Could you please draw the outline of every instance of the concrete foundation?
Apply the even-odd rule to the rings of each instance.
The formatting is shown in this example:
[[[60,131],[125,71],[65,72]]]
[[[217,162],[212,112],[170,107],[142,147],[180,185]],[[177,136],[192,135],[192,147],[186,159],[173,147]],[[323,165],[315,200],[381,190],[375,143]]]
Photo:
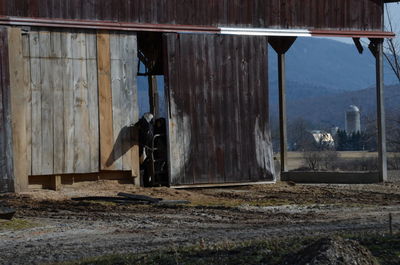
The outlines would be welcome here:
[[[296,183],[325,184],[363,184],[380,183],[379,172],[302,172],[294,171],[292,172],[288,172],[282,173],[281,177],[281,181],[291,181]]]

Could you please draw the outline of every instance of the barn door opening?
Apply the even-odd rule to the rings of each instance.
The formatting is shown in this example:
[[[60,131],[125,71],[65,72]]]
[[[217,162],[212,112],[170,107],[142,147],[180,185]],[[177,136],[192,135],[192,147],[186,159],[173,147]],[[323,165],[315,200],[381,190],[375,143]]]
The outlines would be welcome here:
[[[168,179],[168,170],[166,126],[166,109],[164,93],[164,81],[162,39],[162,34],[150,32],[142,32],[138,34],[138,54],[140,62],[138,72],[139,99],[141,120],[139,121],[140,135],[139,139],[141,160],[141,174],[144,186],[166,186],[169,184]]]

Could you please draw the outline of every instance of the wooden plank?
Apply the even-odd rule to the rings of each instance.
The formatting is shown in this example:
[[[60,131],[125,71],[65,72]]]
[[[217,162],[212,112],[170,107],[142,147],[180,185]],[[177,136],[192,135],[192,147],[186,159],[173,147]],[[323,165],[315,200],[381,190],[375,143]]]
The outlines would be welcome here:
[[[42,145],[41,141],[42,137],[41,120],[41,89],[42,91],[40,63],[39,34],[38,32],[30,32],[30,54],[31,58],[30,62],[31,66],[31,79],[32,107],[31,122],[32,126],[31,137],[32,145],[31,143],[32,166],[32,175],[41,175],[42,173],[41,169],[42,159]]]
[[[136,80],[138,59],[137,58],[137,39],[135,34],[129,34],[122,37],[121,42],[122,54],[122,58],[124,66],[126,79],[124,81],[124,85],[121,99],[122,109],[126,111],[128,115],[123,115],[122,120],[124,127],[127,128],[123,144],[123,148],[125,153],[123,157],[123,170],[131,170],[135,174],[132,176],[138,176],[139,172],[137,166],[139,162],[137,153],[136,157],[131,148],[137,149],[137,141],[135,144],[133,131],[129,130],[129,126],[138,122],[138,115],[137,88],[137,84]],[[134,159],[135,156],[137,159],[137,163]]]
[[[98,67],[99,110],[100,144],[100,170],[113,170],[115,166],[107,164],[107,160],[112,152],[114,142],[113,129],[112,95],[111,84],[111,69],[110,46],[110,36],[108,32],[102,31],[97,34]]]
[[[215,99],[213,107],[216,111],[212,113],[214,113],[215,119],[214,130],[216,145],[216,157],[217,173],[213,179],[211,179],[210,184],[215,182],[220,183],[224,182],[225,178],[225,151],[223,147],[223,144],[225,140],[223,137],[223,119],[225,119],[224,110],[225,112],[224,105],[225,105],[223,96],[221,88],[224,85],[222,81],[223,77],[221,73],[223,69],[220,66],[222,62],[223,55],[225,51],[222,46],[223,46],[224,36],[216,36],[214,39],[215,59],[209,63],[215,64],[214,68],[216,71],[214,87],[215,91],[214,95]],[[209,177],[212,178],[212,176]]]
[[[181,182],[186,184],[186,164],[188,160],[185,150],[185,127],[184,120],[188,118],[183,111],[183,107],[182,98],[184,90],[182,83],[186,84],[188,83],[182,80],[185,80],[185,75],[182,70],[186,68],[185,67],[182,61],[185,56],[184,52],[181,48],[181,40],[179,35],[174,34],[173,44],[175,60],[176,67],[170,66],[170,70],[173,74],[174,81],[170,88],[174,90],[170,92],[171,98],[171,102],[174,102],[174,110],[171,114],[173,120],[175,124],[175,131],[170,134],[175,133],[175,137],[176,150],[175,157],[171,158],[175,161],[177,161],[178,171],[175,172],[180,175],[178,175],[176,181]],[[173,69],[180,69],[177,71]]]
[[[168,125],[168,155],[170,163],[169,164],[169,173],[171,185],[179,184],[184,174],[184,159],[182,153],[182,147],[180,135],[182,128],[182,122],[177,107],[176,102],[179,98],[179,75],[180,71],[176,71],[180,66],[179,62],[180,54],[177,36],[177,34],[164,34],[165,55],[166,83],[166,89],[167,101],[169,106]]]
[[[136,124],[139,119],[139,104],[138,99],[137,76],[138,61],[137,52],[137,38],[136,34],[129,34],[128,39],[128,54],[129,62],[127,66],[128,86],[131,90],[130,95],[131,108],[129,118],[130,116],[129,124]],[[129,146],[131,146],[131,169],[132,175],[135,179],[135,185],[140,186],[140,172],[139,157],[138,130],[130,130],[130,135]]]
[[[4,27],[0,27],[0,77],[1,90],[0,97],[0,125],[0,152],[1,150],[0,159],[0,168],[1,172],[0,179],[0,192],[13,192],[15,189],[14,183],[13,162],[12,134],[11,115],[10,88],[9,58],[8,29]]]
[[[50,57],[51,55],[51,43],[50,32],[40,31],[39,34],[40,63],[40,72],[42,89],[40,94],[41,98],[41,132],[42,130],[41,145],[42,157],[41,164],[40,175],[51,175],[54,171],[53,165],[54,155],[54,130],[53,113],[54,109],[53,102],[53,80],[52,65]]]
[[[73,67],[74,103],[74,167],[74,173],[85,173],[90,172],[90,149],[87,147],[90,146],[90,131],[89,118],[90,120],[88,102],[89,101],[88,94],[87,66],[86,55],[86,33],[80,32],[73,35],[72,47]]]
[[[241,149],[242,149],[240,133],[241,122],[240,115],[240,109],[241,107],[239,103],[240,92],[238,91],[241,89],[239,85],[240,67],[240,62],[242,61],[240,55],[240,50],[235,48],[244,45],[243,44],[243,39],[236,39],[235,47],[231,52],[233,60],[231,60],[232,77],[232,86],[231,90],[232,98],[232,111],[230,115],[233,121],[232,135],[233,143],[235,143],[231,145],[232,151],[232,162],[233,170],[232,174],[234,175],[235,179],[240,180],[241,176],[241,161],[243,160],[242,153]]]
[[[133,102],[131,101],[132,87],[130,87],[129,79],[129,75],[133,73],[129,68],[134,65],[130,61],[133,56],[130,56],[129,52],[131,44],[129,42],[128,35],[124,34],[119,34],[120,42],[120,59],[122,67],[121,86],[119,102],[119,107],[122,111],[126,113],[125,115],[121,113],[120,119],[121,121],[121,126],[120,130],[122,135],[121,136],[122,143],[121,144],[122,166],[122,170],[131,170],[131,163],[132,161],[130,149],[131,147],[130,142],[131,138],[130,136],[129,125],[132,124],[132,115],[131,111]]]
[[[54,174],[63,174],[65,169],[65,156],[64,135],[65,131],[64,124],[64,111],[63,76],[64,69],[63,68],[63,61],[61,58],[62,54],[61,45],[61,32],[51,32],[51,50],[52,58],[51,62],[53,78],[52,83],[54,98],[53,112],[54,134]]]
[[[214,112],[214,103],[216,99],[215,96],[215,78],[217,72],[216,69],[216,65],[213,63],[206,63],[206,72],[205,74],[208,85],[207,94],[208,92],[208,103],[205,112],[210,114]],[[216,142],[214,130],[215,119],[215,115],[207,115],[207,119],[206,124],[208,125],[206,129],[209,135],[209,148],[212,150],[216,150]],[[211,183],[211,179],[214,179],[217,175],[217,161],[216,152],[210,152],[210,158],[208,164],[208,173],[210,174],[208,177],[208,183]],[[206,57],[208,62],[211,62],[215,60],[215,53],[214,44],[213,40],[206,40],[205,49],[207,53]]]
[[[73,33],[64,30],[61,34],[61,45],[62,67],[63,69],[61,78],[63,93],[63,103],[64,109],[63,113],[64,133],[64,139],[63,137],[64,145],[64,170],[63,170],[66,174],[70,173],[74,173],[74,158],[75,154],[74,145],[74,96],[73,72],[72,45],[72,41]]]
[[[194,46],[193,48],[192,41],[193,35],[181,35],[180,40],[181,44],[179,48],[181,53],[180,60],[180,71],[186,73],[181,75],[181,83],[179,88],[181,91],[182,95],[179,101],[178,108],[180,108],[180,114],[182,117],[182,123],[183,127],[181,131],[183,142],[182,144],[185,170],[184,177],[184,184],[193,184],[194,180],[193,171],[191,161],[192,147],[191,149],[192,131],[192,121],[191,117],[194,103],[192,97],[188,96],[188,92],[187,88],[193,91],[194,84],[192,82],[194,74],[193,71],[193,66],[191,56],[195,56]]]
[[[25,81],[24,66],[24,61],[22,51],[22,41],[21,30],[18,28],[9,28],[8,34],[9,42],[10,83],[11,101],[12,136],[13,142],[13,155],[15,191],[22,191],[28,189],[28,173],[26,131],[26,101],[28,89]]]
[[[31,75],[30,62],[30,39],[29,34],[25,33],[27,34],[22,34],[22,47],[24,66],[24,83],[27,89],[26,98],[26,132],[27,154],[27,164],[28,170],[27,174],[30,175],[32,174],[32,116],[32,97],[31,84],[31,80],[30,73]]]
[[[123,111],[121,104],[122,93],[124,79],[126,78],[125,74],[123,70],[124,66],[121,57],[121,48],[120,44],[121,38],[119,34],[111,34],[110,39],[111,70],[112,103],[113,123],[113,132],[114,136],[112,156],[111,160],[108,161],[114,163],[116,169],[121,170],[123,169],[122,158],[122,136],[121,131],[123,127],[122,120]]]
[[[89,114],[90,148],[90,172],[99,172],[99,157],[100,153],[99,138],[99,116],[98,93],[97,70],[97,57],[96,38],[96,34],[86,34],[87,52],[87,70],[88,86]]]

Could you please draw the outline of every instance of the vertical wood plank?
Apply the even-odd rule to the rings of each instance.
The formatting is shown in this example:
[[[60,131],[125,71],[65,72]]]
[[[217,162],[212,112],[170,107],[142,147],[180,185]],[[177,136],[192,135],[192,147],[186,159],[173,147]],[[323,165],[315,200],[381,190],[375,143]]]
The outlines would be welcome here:
[[[63,114],[64,130],[64,173],[74,173],[74,159],[75,155],[74,144],[74,96],[73,71],[72,46],[72,33],[68,31],[63,31],[61,34],[61,49],[62,63],[63,69],[62,74],[63,102],[64,110]]]
[[[61,32],[51,32],[51,48],[52,60],[51,58],[52,73],[54,77],[52,83],[54,98],[53,112],[54,134],[54,174],[63,174],[65,169],[65,156],[64,135],[65,131],[64,124],[64,107],[63,80],[63,71],[64,73],[63,65],[61,45]]]
[[[107,161],[113,149],[113,122],[112,101],[111,78],[111,73],[110,42],[110,37],[109,33],[105,31],[102,31],[97,34],[98,68],[99,109],[100,138],[100,152],[101,170],[110,170],[114,168],[113,164],[108,166]]]
[[[24,66],[24,84],[27,88],[26,99],[26,132],[27,154],[27,164],[28,170],[27,174],[30,175],[32,174],[32,115],[31,117],[32,110],[32,100],[31,81],[30,76],[31,72],[30,65],[30,38],[28,33],[22,35],[22,47]]]
[[[50,175],[54,173],[53,162],[54,164],[54,132],[53,113],[54,109],[53,104],[53,80],[52,65],[50,57],[51,57],[51,43],[50,32],[40,31],[39,34],[40,63],[41,88],[41,132],[42,130],[41,147],[42,155],[40,175]]]
[[[12,128],[13,150],[14,178],[15,176],[15,188],[16,192],[26,190],[28,187],[28,175],[26,131],[26,114],[27,94],[28,90],[25,82],[25,78],[24,69],[25,71],[22,49],[22,41],[21,30],[18,28],[9,28],[8,36],[9,38],[9,51],[10,75],[11,109]]]
[[[184,181],[184,158],[182,152],[182,142],[181,144],[182,137],[180,137],[183,129],[181,119],[182,118],[179,114],[177,103],[180,97],[179,81],[180,73],[180,60],[179,39],[177,34],[164,34],[166,66],[166,79],[167,83],[166,88],[166,93],[168,96],[169,109],[168,122],[169,156],[169,172],[171,185],[178,185]]]
[[[84,32],[79,32],[74,34],[72,40],[73,72],[74,98],[74,149],[74,173],[85,173],[90,172],[90,149],[88,148],[90,144],[89,118],[88,100],[88,84],[87,75],[86,52],[87,52],[86,45],[86,36]]]
[[[126,113],[125,115],[121,113],[121,124],[122,128],[125,132],[122,137],[122,170],[132,170],[132,161],[130,149],[131,147],[131,137],[129,129],[128,131],[129,126],[134,122],[132,108],[133,110],[132,91],[134,88],[132,83],[130,81],[134,78],[130,76],[133,74],[132,68],[134,61],[133,57],[130,53],[132,50],[131,46],[135,43],[131,43],[128,34],[120,34],[120,45],[122,68],[122,84],[120,96],[120,107],[122,111]]]
[[[32,175],[41,175],[42,153],[42,145],[41,141],[42,137],[41,116],[41,91],[42,87],[41,82],[40,57],[39,32],[31,32],[29,40],[30,47],[31,65],[31,82],[32,100],[32,104],[31,125],[32,123],[31,137],[32,145],[31,143],[32,166]]]
[[[0,27],[0,126],[0,174],[0,192],[13,192],[15,188],[14,183],[12,153],[12,138],[11,113],[10,90],[10,73],[9,73],[8,30],[4,27]]]
[[[112,160],[117,170],[123,170],[122,157],[122,141],[120,141],[121,134],[121,130],[123,126],[121,116],[123,115],[123,111],[121,107],[121,94],[123,87],[123,83],[126,78],[123,67],[124,67],[121,58],[121,46],[120,44],[121,38],[119,34],[111,34],[110,39],[111,70],[112,101],[113,127],[114,140],[113,143],[113,156]]]
[[[130,121],[129,119],[128,124],[136,124],[139,119],[139,109],[137,89],[137,71],[138,67],[137,46],[137,38],[136,34],[130,33],[127,39],[128,45],[127,43],[128,50],[127,59],[128,57],[127,72],[128,80],[127,85],[130,90],[128,94],[130,95],[129,100],[131,103],[131,107],[129,112]],[[130,139],[128,139],[129,145],[131,148],[131,161],[130,166],[133,178],[135,176],[135,184],[140,186],[140,174],[139,155],[138,134],[138,130],[131,130]]]
[[[99,172],[99,157],[100,153],[99,144],[99,106],[98,93],[97,70],[97,54],[96,35],[91,33],[86,34],[87,52],[87,64],[88,94],[89,114],[90,148],[90,172]]]

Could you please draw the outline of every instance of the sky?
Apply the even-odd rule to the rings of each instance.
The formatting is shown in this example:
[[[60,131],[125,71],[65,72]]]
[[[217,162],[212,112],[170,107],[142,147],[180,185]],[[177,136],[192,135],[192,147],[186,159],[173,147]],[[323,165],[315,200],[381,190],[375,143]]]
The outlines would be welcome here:
[[[387,4],[387,9],[392,19],[394,25],[397,25],[397,32],[400,33],[400,3],[390,3],[392,4]]]

